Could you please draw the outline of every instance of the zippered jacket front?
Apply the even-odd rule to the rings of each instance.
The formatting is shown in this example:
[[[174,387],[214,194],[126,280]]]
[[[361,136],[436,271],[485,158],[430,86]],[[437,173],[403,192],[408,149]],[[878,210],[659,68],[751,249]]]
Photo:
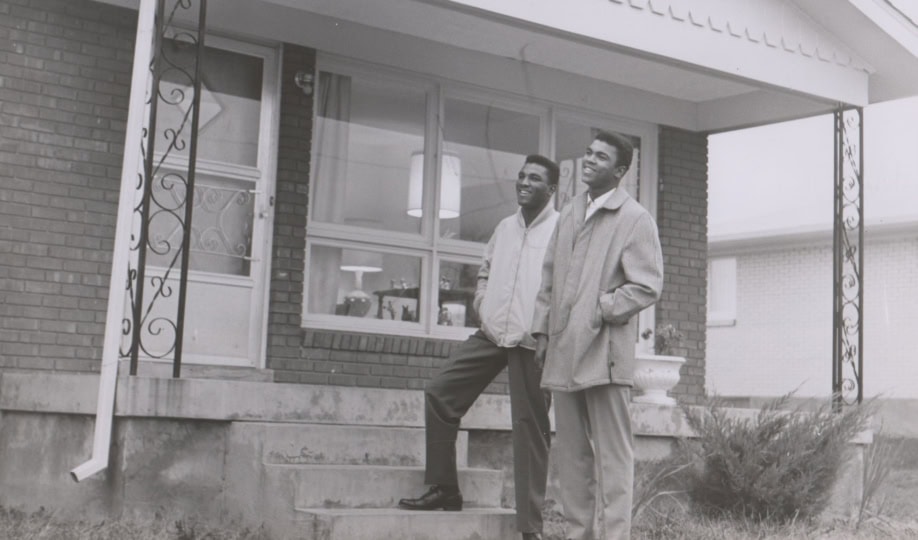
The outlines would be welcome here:
[[[520,346],[530,349],[535,349],[535,341],[530,332],[536,298],[541,282],[543,258],[559,216],[551,201],[527,228],[520,210],[501,221],[495,229],[487,246],[479,272],[474,304],[481,321],[481,330],[492,342],[501,347],[513,347]]]

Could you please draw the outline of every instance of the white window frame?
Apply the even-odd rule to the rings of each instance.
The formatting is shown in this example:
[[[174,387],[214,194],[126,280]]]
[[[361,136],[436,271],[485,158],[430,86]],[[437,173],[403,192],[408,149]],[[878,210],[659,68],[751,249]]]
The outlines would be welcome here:
[[[556,159],[555,148],[556,121],[560,120],[601,127],[616,132],[640,138],[641,146],[639,155],[640,175],[638,179],[639,191],[639,201],[656,220],[657,213],[658,193],[657,169],[658,165],[658,138],[659,130],[656,125],[624,119],[576,108],[559,105],[553,108],[551,131],[552,159]],[[655,331],[656,325],[655,304],[638,313],[638,335],[649,329]],[[637,339],[637,350],[646,353],[652,353],[652,340]],[[585,141],[584,146],[585,151],[590,141]]]
[[[458,340],[466,339],[476,328],[436,325],[437,301],[434,284],[439,282],[440,260],[478,265],[487,244],[455,239],[440,238],[439,221],[433,212],[425,212],[421,218],[420,233],[380,231],[324,222],[313,221],[311,210],[307,217],[306,255],[304,265],[304,288],[301,323],[304,328],[366,332],[390,335],[411,336]],[[436,184],[424,190],[424,208],[431,208],[439,198],[439,153],[443,147],[443,135],[438,122],[443,119],[446,99],[456,99],[496,106],[511,111],[537,116],[540,120],[539,147],[531,151],[555,158],[555,123],[558,118],[620,132],[641,138],[640,175],[639,179],[641,203],[656,216],[657,194],[657,159],[658,127],[653,124],[629,120],[609,115],[446,79],[368,63],[331,54],[318,53],[316,65],[316,79],[319,71],[387,80],[425,90],[427,97],[427,117],[424,146],[425,154],[436,159],[425,159],[425,179]],[[323,314],[308,313],[310,251],[314,244],[344,247],[421,257],[421,281],[427,287],[426,301],[419,304],[419,323],[409,323]],[[654,328],[654,307],[640,313],[640,328]],[[314,193],[316,182],[310,180],[310,205],[315,201]],[[315,151],[315,139],[310,152]]]
[[[735,256],[713,257],[708,260],[707,323],[708,327],[735,326],[737,319],[737,260]],[[713,305],[713,301],[717,298],[723,299],[718,305]],[[715,286],[719,294],[713,294]]]

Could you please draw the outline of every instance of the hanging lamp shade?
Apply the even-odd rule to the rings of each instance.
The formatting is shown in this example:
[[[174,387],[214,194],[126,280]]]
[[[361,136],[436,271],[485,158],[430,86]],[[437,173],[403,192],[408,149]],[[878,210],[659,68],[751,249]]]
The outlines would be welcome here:
[[[441,184],[440,192],[439,219],[450,219],[458,217],[460,213],[461,193],[461,160],[457,154],[444,153],[442,156],[440,180]],[[407,214],[413,217],[423,217],[423,195],[424,152],[416,152],[411,155],[409,178],[409,192]]]

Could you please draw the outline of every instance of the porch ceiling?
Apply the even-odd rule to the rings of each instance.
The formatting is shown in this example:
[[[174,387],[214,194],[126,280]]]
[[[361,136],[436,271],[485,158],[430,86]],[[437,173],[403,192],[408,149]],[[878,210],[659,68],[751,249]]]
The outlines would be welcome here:
[[[629,104],[609,112],[697,131],[712,132],[827,113],[840,103],[862,105],[918,94],[918,27],[886,0],[751,0],[741,3],[724,0],[565,0],[562,10],[556,0],[256,0],[223,0],[209,4],[208,26],[214,29],[316,47],[320,50],[467,80],[470,71],[490,71],[491,77],[515,77],[524,81],[506,89],[523,90],[532,97],[549,97],[577,92],[578,80]],[[549,71],[569,79],[568,88],[532,88],[539,85],[551,86]],[[570,103],[591,105],[596,97],[571,98]],[[136,4],[136,0],[104,0],[115,4]]]
[[[714,131],[828,112],[839,103],[862,105],[918,94],[918,27],[886,0],[755,0],[739,3],[720,0],[567,0],[561,10],[555,0],[395,0],[368,3],[362,0],[262,0],[271,3],[461,48],[547,67],[669,98],[695,108],[692,129]]]

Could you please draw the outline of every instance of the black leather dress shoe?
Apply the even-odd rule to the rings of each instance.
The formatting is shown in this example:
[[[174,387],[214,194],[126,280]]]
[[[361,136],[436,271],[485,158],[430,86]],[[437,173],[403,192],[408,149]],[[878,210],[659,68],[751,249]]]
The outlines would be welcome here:
[[[460,491],[450,492],[445,491],[438,485],[433,485],[425,494],[418,498],[414,499],[405,498],[400,500],[398,504],[398,508],[409,510],[437,510],[441,509],[449,511],[458,511],[462,510],[463,500]]]

